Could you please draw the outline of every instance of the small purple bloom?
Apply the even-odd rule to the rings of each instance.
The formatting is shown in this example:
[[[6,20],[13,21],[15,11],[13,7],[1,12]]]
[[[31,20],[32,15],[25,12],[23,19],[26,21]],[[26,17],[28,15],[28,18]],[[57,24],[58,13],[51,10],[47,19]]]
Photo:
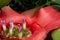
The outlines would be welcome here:
[[[10,28],[14,27],[13,26],[13,22],[14,21],[10,20]]]
[[[23,29],[26,29],[26,19],[23,19]]]
[[[18,27],[19,25],[19,32],[22,32],[22,28],[19,23]]]
[[[6,31],[6,27],[5,20],[1,20],[2,26],[4,31]]]
[[[1,20],[2,25],[5,25],[5,20]]]
[[[26,23],[26,19],[23,19],[23,23]]]

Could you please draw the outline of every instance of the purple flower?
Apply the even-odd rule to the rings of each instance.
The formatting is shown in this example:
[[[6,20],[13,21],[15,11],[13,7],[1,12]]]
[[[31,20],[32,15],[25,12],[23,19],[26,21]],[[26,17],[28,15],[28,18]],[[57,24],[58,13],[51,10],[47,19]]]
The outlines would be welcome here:
[[[26,19],[23,19],[23,28],[25,31],[26,27]]]
[[[5,25],[5,20],[1,20],[2,25]]]
[[[13,22],[14,21],[10,20],[10,29],[13,28]]]
[[[22,32],[22,26],[21,28],[20,24],[18,24],[19,28],[19,32]]]
[[[6,29],[5,20],[1,20],[2,26],[4,31],[6,31]]]
[[[23,23],[26,23],[26,19],[23,19]]]

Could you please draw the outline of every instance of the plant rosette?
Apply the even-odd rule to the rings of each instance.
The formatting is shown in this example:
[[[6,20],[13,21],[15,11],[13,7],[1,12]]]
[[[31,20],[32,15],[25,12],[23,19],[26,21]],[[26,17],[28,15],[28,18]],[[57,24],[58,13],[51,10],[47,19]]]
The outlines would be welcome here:
[[[0,24],[1,28],[0,26],[0,33],[1,31],[0,35],[1,33],[1,38],[0,39],[7,40],[44,40],[46,36],[46,32],[44,28],[40,27],[37,23],[33,23],[32,19],[30,18],[26,15],[17,14],[19,13],[14,11],[8,6],[6,6],[1,9],[2,11],[0,15],[1,15],[0,18],[1,16],[0,22],[1,20]],[[27,34],[28,32],[28,36]],[[22,30],[22,31],[21,32],[21,30]],[[18,36],[18,34],[19,34],[19,35]]]

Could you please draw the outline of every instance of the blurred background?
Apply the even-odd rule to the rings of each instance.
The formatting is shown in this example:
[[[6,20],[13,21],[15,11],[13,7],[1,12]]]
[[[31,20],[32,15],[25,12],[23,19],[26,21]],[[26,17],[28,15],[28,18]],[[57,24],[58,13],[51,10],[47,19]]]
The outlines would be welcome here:
[[[9,1],[4,0],[3,1],[2,0],[0,2],[0,6],[2,3],[4,1],[5,2],[7,2],[3,5],[7,4],[8,5],[13,9],[17,11],[23,12],[27,10],[33,9],[34,8],[42,6],[40,7],[44,6],[42,7],[46,6],[53,5],[60,5],[60,0],[7,0]]]

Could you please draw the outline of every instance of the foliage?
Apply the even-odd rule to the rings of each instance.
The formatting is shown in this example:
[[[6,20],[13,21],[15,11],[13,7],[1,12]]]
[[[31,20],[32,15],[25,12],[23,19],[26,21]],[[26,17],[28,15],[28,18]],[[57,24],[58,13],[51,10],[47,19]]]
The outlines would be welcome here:
[[[12,0],[10,4],[11,7],[15,10],[19,11],[23,11],[31,9],[36,7],[49,5],[59,4],[60,2],[59,0]],[[59,2],[59,3],[58,4],[58,2]]]
[[[0,7],[1,9],[4,5],[5,6],[9,4],[11,0],[0,0]]]
[[[56,4],[59,4],[60,5],[60,0],[0,0],[0,8],[4,6],[9,4],[11,8],[13,8],[14,10],[16,10],[16,11],[22,11],[22,12],[26,10],[32,9],[33,8],[41,6],[56,5]],[[9,2],[11,3],[9,4]],[[11,1],[11,2],[10,1]]]
[[[56,30],[52,32],[51,37],[52,35],[53,40],[60,40],[60,28],[56,29]]]

